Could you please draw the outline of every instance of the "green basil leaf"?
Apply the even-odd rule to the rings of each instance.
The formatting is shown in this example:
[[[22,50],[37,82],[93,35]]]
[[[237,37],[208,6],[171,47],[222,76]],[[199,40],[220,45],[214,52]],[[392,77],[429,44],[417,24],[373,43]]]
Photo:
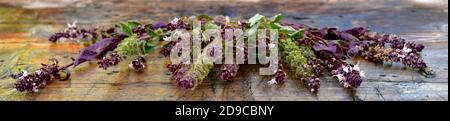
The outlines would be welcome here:
[[[248,29],[247,33],[248,31],[247,35],[248,33],[248,36],[252,36],[255,35],[259,27],[259,23],[257,23],[249,29]]]
[[[204,25],[205,27],[204,26],[205,30],[212,29],[220,29],[220,27],[216,25],[216,24],[212,22],[209,22]]]
[[[131,26],[129,26],[125,23],[124,22],[120,22],[120,26],[121,30],[130,36],[134,35],[133,34],[132,29],[129,27]]]
[[[199,20],[203,20],[208,21],[213,20],[213,18],[206,14],[203,14],[199,15],[196,17],[198,21]]]
[[[139,22],[135,21],[130,21],[129,20],[128,25],[131,29],[134,28],[135,28],[141,25]]]
[[[250,26],[256,25],[255,24],[260,22],[260,21],[265,17],[259,14],[257,14],[255,15],[249,19]]]
[[[273,24],[274,23],[278,23],[282,20],[284,16],[282,14],[278,14],[276,15],[271,18]]]
[[[145,29],[147,34],[152,37],[156,36],[160,36],[154,31],[150,29],[152,28],[147,28]]]
[[[147,54],[153,51],[154,49],[155,51],[156,46],[157,45],[150,42],[145,41],[141,41],[141,43],[140,44],[145,55],[146,54]]]
[[[292,39],[293,40],[297,40],[303,38],[305,30],[303,29],[301,29],[291,34],[290,35]]]

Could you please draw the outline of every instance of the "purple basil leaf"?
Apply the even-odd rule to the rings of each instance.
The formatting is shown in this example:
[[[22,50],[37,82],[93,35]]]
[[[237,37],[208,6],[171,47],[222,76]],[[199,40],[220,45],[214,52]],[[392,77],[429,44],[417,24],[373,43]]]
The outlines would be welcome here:
[[[328,51],[326,52],[336,53],[337,51],[337,49],[335,45],[329,46],[328,46],[321,44],[315,44],[313,47],[314,50],[319,51]]]
[[[295,29],[298,30],[298,29],[302,29],[306,27],[307,26],[303,24],[290,22],[285,20],[281,20],[279,23],[283,26],[290,26]]]
[[[363,33],[368,32],[368,28],[364,27],[354,27],[356,28],[352,28],[344,31],[346,33],[348,33],[356,37],[358,37],[362,35]]]
[[[335,41],[331,41],[328,46],[323,44],[317,43],[318,44],[314,44],[313,49],[316,51],[322,51],[330,53],[337,58],[341,58],[344,54],[343,52],[345,48],[346,47],[343,47]]]
[[[352,58],[357,55],[359,55],[360,50],[357,48],[357,44],[356,43],[352,43],[347,47],[349,48],[347,52],[346,51],[347,56]]]
[[[360,40],[358,39],[354,36],[351,34],[343,32],[338,32],[336,33],[339,38],[346,41],[351,42],[356,42]]]
[[[127,37],[126,35],[119,35],[118,37],[112,38],[107,38],[100,41],[86,48],[81,52],[80,56],[76,59],[74,63],[74,67],[75,67],[87,61],[89,61],[97,58],[102,56],[107,53],[106,52],[114,50],[117,46],[123,39]]]
[[[321,38],[325,36],[327,33],[328,32],[324,31],[314,28],[310,28],[307,30],[307,34],[308,33]]]
[[[326,27],[320,30],[324,35],[323,38],[327,40],[338,40],[340,39],[338,35],[336,34],[338,33],[337,28],[330,28]]]
[[[156,22],[152,24],[152,29],[155,30],[159,29],[160,28],[166,28],[167,27],[167,23],[161,22]]]

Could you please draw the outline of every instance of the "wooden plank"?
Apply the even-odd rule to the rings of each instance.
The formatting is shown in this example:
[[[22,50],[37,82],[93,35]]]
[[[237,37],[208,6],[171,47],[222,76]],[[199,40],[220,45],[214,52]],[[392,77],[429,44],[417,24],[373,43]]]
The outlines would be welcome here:
[[[448,100],[448,7],[437,4],[425,4],[402,0],[372,1],[346,0],[338,2],[332,1],[281,1],[271,0],[256,2],[244,2],[240,1],[226,2],[206,2],[194,1],[190,2],[146,1],[132,1],[118,0],[113,6],[110,1],[99,1],[94,5],[89,3],[63,4],[64,9],[59,7],[43,9],[21,9],[25,3],[0,1],[0,13],[5,12],[0,17],[0,29],[5,31],[0,31],[0,100],[212,100],[267,100],[271,101],[282,100],[328,101],[333,100],[345,101],[358,100],[372,101],[383,100],[389,101],[408,100]],[[400,64],[386,65],[376,64],[362,60],[358,60],[366,74],[365,80],[360,88],[353,90],[342,88],[335,79],[328,77],[322,78],[321,89],[317,94],[312,94],[301,82],[288,78],[283,85],[270,86],[265,83],[271,78],[258,75],[257,68],[250,66],[241,68],[237,77],[232,82],[225,82],[218,79],[216,70],[200,85],[193,91],[180,91],[171,80],[169,73],[163,64],[165,59],[156,52],[149,55],[148,69],[140,74],[128,69],[127,63],[105,70],[97,68],[95,62],[84,64],[77,68],[72,70],[72,78],[68,81],[54,81],[38,93],[32,94],[19,93],[13,89],[14,80],[7,77],[11,72],[21,69],[34,69],[49,58],[56,57],[63,63],[70,63],[70,57],[75,57],[84,46],[72,43],[54,44],[47,41],[46,37],[51,33],[63,28],[65,23],[78,19],[82,26],[95,26],[110,25],[119,21],[132,19],[149,21],[160,20],[165,21],[177,16],[188,15],[197,15],[197,13],[207,13],[213,15],[228,15],[235,19],[247,18],[256,13],[270,16],[280,12],[287,15],[286,19],[304,23],[315,26],[334,26],[345,28],[353,26],[368,25],[376,31],[396,33],[404,36],[410,41],[415,41],[426,45],[423,55],[425,60],[437,73],[436,78],[426,78],[416,71],[403,68]],[[130,4],[135,5],[131,9]]]

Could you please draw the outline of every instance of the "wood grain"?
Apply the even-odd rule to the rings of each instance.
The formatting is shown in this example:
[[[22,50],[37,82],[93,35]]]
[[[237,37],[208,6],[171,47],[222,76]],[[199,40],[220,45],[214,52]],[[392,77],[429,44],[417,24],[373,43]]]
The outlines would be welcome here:
[[[305,0],[293,1],[281,1],[271,0],[255,2],[235,1],[231,2],[191,1],[187,2],[177,1],[110,0],[106,1],[101,0],[93,3],[87,2],[63,4],[59,7],[25,9],[28,3],[0,1],[0,56],[0,100],[183,100],[270,100],[335,101],[350,101],[354,100],[375,101],[422,100],[436,101],[441,100],[448,101],[448,7],[439,4],[417,3],[410,0],[364,1],[354,0],[309,2]],[[45,39],[49,34],[57,31],[64,27],[66,22],[78,20],[81,26],[100,26],[111,25],[122,20],[137,20],[148,22],[159,20],[167,21],[174,17],[196,15],[204,13],[215,15],[227,15],[235,19],[245,19],[256,13],[269,16],[279,13],[285,13],[287,20],[305,23],[309,25],[320,27],[325,26],[335,26],[341,28],[348,28],[354,26],[370,26],[374,31],[394,33],[402,35],[410,41],[414,41],[427,45],[422,55],[426,61],[437,73],[436,78],[426,78],[415,70],[407,69],[398,64],[390,65],[376,64],[362,60],[358,60],[366,74],[365,80],[360,88],[352,90],[342,88],[335,79],[328,77],[323,77],[321,88],[317,94],[313,94],[299,81],[288,79],[283,85],[271,86],[267,85],[268,77],[258,75],[258,70],[250,65],[242,67],[234,81],[226,82],[217,79],[217,69],[210,74],[207,80],[193,91],[180,91],[171,80],[169,73],[163,64],[164,60],[156,51],[147,57],[149,66],[144,72],[138,73],[128,69],[127,62],[107,70],[97,68],[95,62],[83,64],[77,68],[72,70],[72,78],[68,81],[54,81],[38,93],[32,94],[19,93],[13,89],[14,80],[9,78],[8,75],[21,69],[35,69],[42,63],[53,57],[60,59],[64,64],[70,62],[70,57],[75,57],[84,46],[73,43],[52,44]]]

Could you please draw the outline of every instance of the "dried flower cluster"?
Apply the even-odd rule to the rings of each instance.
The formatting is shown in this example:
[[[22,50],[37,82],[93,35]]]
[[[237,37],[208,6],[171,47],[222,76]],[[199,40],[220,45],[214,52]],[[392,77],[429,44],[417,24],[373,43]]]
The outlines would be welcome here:
[[[50,65],[44,64],[42,64],[42,67],[37,70],[33,73],[29,73],[26,71],[21,72],[19,75],[18,80],[15,84],[15,88],[19,91],[36,92],[38,92],[40,88],[42,88],[46,86],[53,79],[67,80],[70,76],[70,72],[66,70],[66,67],[60,67],[58,63],[58,60],[54,59],[50,59],[51,63]],[[65,73],[66,74],[64,78],[61,78],[61,73]]]
[[[135,69],[133,70],[142,71],[146,66],[146,61],[144,57],[140,56],[138,57],[132,61],[129,65],[129,67]]]
[[[271,85],[274,84],[279,84],[283,83],[285,79],[287,74],[284,72],[283,67],[281,64],[278,66],[278,68],[273,76],[273,77],[270,81],[266,82]]]
[[[239,65],[237,64],[226,64],[222,65],[220,74],[220,78],[223,80],[230,80],[237,75],[239,67]]]
[[[63,41],[66,40],[73,40],[79,42],[81,41],[79,40],[89,40],[98,38],[98,34],[96,31],[96,29],[81,29],[76,26],[76,20],[75,22],[71,24],[67,24],[67,28],[60,32],[55,33],[53,34],[49,37],[49,41],[54,42],[58,41],[59,40]]]
[[[97,63],[100,69],[101,68],[105,70],[110,67],[118,64],[124,59],[116,53],[112,53],[108,56],[110,57],[103,57],[103,59],[97,62]]]

